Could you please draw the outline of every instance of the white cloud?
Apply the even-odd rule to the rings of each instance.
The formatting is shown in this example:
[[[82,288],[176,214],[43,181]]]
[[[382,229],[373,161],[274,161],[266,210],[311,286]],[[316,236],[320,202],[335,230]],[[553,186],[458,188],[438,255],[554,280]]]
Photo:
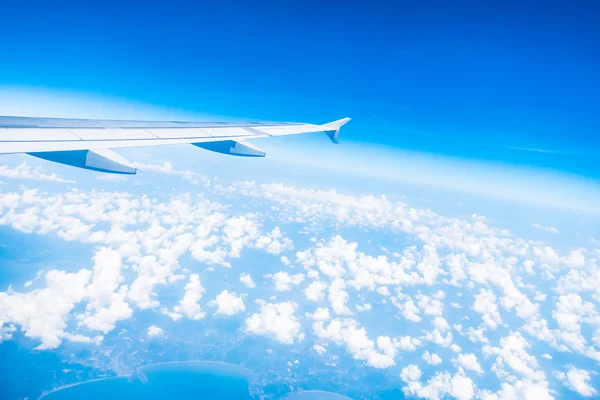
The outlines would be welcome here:
[[[389,289],[385,286],[381,286],[376,289],[377,293],[378,293],[383,296],[389,296],[390,294]]]
[[[245,321],[247,332],[255,334],[269,336],[284,344],[292,344],[302,340],[304,336],[301,331],[301,325],[295,316],[297,304],[292,302],[272,303],[267,303],[263,301],[258,301],[260,308],[260,312],[254,314]]]
[[[536,362],[535,341],[545,341],[556,351],[569,351],[574,359],[579,356],[600,359],[600,321],[594,305],[600,298],[599,252],[582,248],[560,251],[489,226],[483,217],[447,218],[427,210],[411,208],[382,196],[352,197],[333,192],[303,191],[279,185],[258,186],[254,184],[232,189],[273,203],[268,216],[281,227],[265,233],[261,213],[229,214],[240,210],[208,201],[210,193],[173,195],[166,202],[150,196],[72,190],[58,195],[32,190],[0,193],[0,223],[22,231],[89,243],[96,248],[93,270],[83,270],[87,280],[57,291],[55,283],[47,299],[35,299],[51,286],[24,293],[7,292],[0,294],[1,337],[6,341],[17,328],[41,343],[40,348],[56,347],[64,340],[93,344],[96,337],[82,330],[108,332],[136,308],[163,313],[173,318],[203,318],[200,301],[204,291],[198,275],[187,283],[181,302],[171,310],[161,305],[159,286],[174,284],[190,272],[179,265],[180,258],[187,253],[201,263],[227,266],[248,247],[276,254],[294,245],[283,235],[291,222],[303,225],[302,230],[316,237],[307,248],[297,252],[294,268],[304,267],[307,278],[315,281],[283,296],[301,295],[312,301],[328,301],[328,306],[297,320],[295,302],[291,313],[280,312],[278,304],[259,303],[261,309],[245,320],[247,332],[294,344],[303,338],[303,324],[312,324],[317,343],[308,346],[342,345],[354,358],[379,369],[394,365],[398,350],[411,351],[428,341],[458,353],[449,357],[459,369],[455,374],[439,371],[410,381],[405,390],[415,396],[469,398],[474,391],[483,398],[548,398],[551,392],[544,369]],[[367,255],[362,243],[346,241],[341,235],[320,239],[327,222],[336,227],[355,227],[400,238],[397,252],[391,244],[379,254]],[[422,332],[416,337],[389,337],[388,325],[364,325],[387,309],[375,291],[381,291],[397,309],[394,314],[407,329]],[[480,372],[478,346],[498,379],[499,391],[492,392],[484,388],[476,390],[464,371]],[[55,309],[37,313],[28,309],[40,302],[52,304]],[[295,275],[285,274],[279,287],[292,290]],[[428,351],[422,354],[423,362],[433,364],[442,358]],[[241,274],[240,281],[248,287],[256,286],[249,274]],[[360,311],[371,309],[373,313],[358,313],[353,321],[351,308]],[[282,264],[292,266],[286,256],[280,257]],[[453,333],[466,352],[453,342]],[[33,315],[20,315],[24,307]],[[210,303],[218,308],[217,299]]]
[[[530,390],[541,393],[540,398],[551,398],[548,392],[548,385],[546,379],[545,373],[541,370],[535,357],[529,354],[528,350],[531,346],[527,340],[518,332],[513,332],[501,339],[498,347],[487,345],[483,345],[482,350],[485,357],[495,357],[492,369],[499,378],[507,379],[511,381],[523,380],[523,384],[517,385],[517,389]],[[535,383],[531,386],[528,382]]]
[[[148,328],[147,334],[150,338],[162,336],[164,334],[164,330],[158,326],[152,325]]]
[[[476,355],[472,353],[468,354],[459,354],[456,358],[452,360],[455,364],[462,367],[466,370],[475,372],[479,374],[483,374],[483,370],[477,359]]]
[[[133,312],[126,300],[128,291],[126,286],[118,287],[124,280],[121,271],[123,267],[122,263],[122,259],[119,253],[113,250],[106,248],[100,248],[93,257],[94,262],[93,273],[91,282],[86,288],[87,297],[89,298],[85,313],[80,316],[79,325],[88,327],[90,329],[97,330],[107,333],[113,329],[118,321],[130,318]]]
[[[532,226],[536,229],[544,231],[549,233],[556,234],[560,234],[560,231],[556,228],[553,226],[544,226],[538,223],[534,223]]]
[[[560,380],[571,390],[585,397],[591,397],[597,395],[597,390],[589,385],[592,375],[596,375],[596,372],[582,369],[578,369],[572,365],[567,365],[568,369],[567,373],[555,371],[555,376]]]
[[[189,282],[186,284],[184,296],[177,306],[174,307],[174,312],[183,314],[189,318],[194,320],[198,320],[204,318],[205,314],[201,309],[198,303],[202,296],[205,290],[202,286],[198,274],[192,274],[189,278]]]
[[[416,298],[418,302],[419,306],[423,311],[425,315],[437,316],[441,316],[443,311],[443,304],[441,301],[422,294],[417,294]]]
[[[328,298],[334,311],[340,315],[347,315],[352,314],[346,304],[349,298],[348,293],[344,290],[346,286],[344,280],[339,278],[335,278],[331,283],[329,287],[329,293]]]
[[[420,322],[421,318],[419,315],[419,310],[412,299],[408,298],[404,303],[400,303],[394,299],[392,299],[392,303],[401,310],[403,316],[408,320],[415,322]]]
[[[412,338],[409,336],[404,336],[399,339],[395,341],[395,346],[401,350],[408,351],[415,351],[417,346],[421,345],[421,341],[420,340],[416,338]]]
[[[162,164],[150,164],[135,162],[133,164],[136,168],[143,172],[156,172],[170,175],[174,175],[179,177],[187,181],[192,184],[202,184],[206,187],[210,187],[210,180],[206,176],[202,175],[190,170],[178,170],[174,168],[171,162],[167,161]]]
[[[327,288],[327,283],[322,281],[314,281],[304,290],[305,296],[308,300],[316,302],[325,299],[325,291]]]
[[[245,311],[245,307],[244,303],[243,298],[238,296],[234,293],[230,293],[226,290],[223,290],[215,299],[209,303],[209,305],[218,307],[217,308],[216,314],[220,314],[230,316],[234,315],[241,312]]]
[[[460,400],[469,400],[475,397],[475,386],[470,378],[461,369],[453,376],[446,372],[436,372],[429,380],[427,384],[423,384],[420,380],[422,374],[419,368],[414,365],[410,365],[401,371],[401,379],[407,384],[403,388],[405,395],[434,400],[440,400],[449,396],[453,397]]]
[[[266,235],[263,235],[257,238],[255,246],[256,248],[263,249],[268,252],[272,254],[279,254],[285,251],[293,249],[293,243],[291,239],[284,237],[281,232],[279,227],[275,227],[271,232]],[[284,265],[289,265],[289,261],[286,256],[282,256],[281,260]]]
[[[472,307],[474,311],[482,315],[483,322],[488,326],[493,329],[497,328],[497,326],[503,322],[500,316],[496,302],[496,297],[493,292],[484,289],[480,289],[479,293],[475,297],[475,302]]]
[[[315,344],[313,347],[314,350],[320,355],[324,354],[327,351],[325,347],[321,346],[322,345]]]
[[[401,374],[400,376],[402,380],[406,382],[417,381],[421,378],[422,373],[418,366],[412,364],[402,369]]]
[[[367,365],[377,368],[387,368],[396,364],[394,360],[397,353],[397,348],[401,345],[398,341],[385,336],[379,336],[375,342],[367,336],[365,328],[358,328],[356,322],[352,320],[346,320],[334,319],[326,327],[323,321],[316,321],[313,325],[314,333],[322,340],[327,340],[339,344],[344,344],[355,359],[365,361]]]
[[[291,275],[286,272],[281,271],[267,277],[272,277],[275,284],[276,290],[282,292],[291,290],[292,286],[296,286],[300,284],[305,278],[303,274],[299,274]]]
[[[54,173],[48,174],[44,173],[41,167],[32,167],[24,161],[16,167],[12,168],[5,165],[0,165],[0,177],[3,177],[13,179],[27,179],[45,181],[51,181],[65,183],[76,183],[71,180],[66,180],[59,175]]]
[[[256,285],[252,279],[251,275],[249,274],[241,274],[240,277],[240,281],[248,288],[255,288],[256,286]]]
[[[329,319],[330,318],[330,314],[328,309],[326,308],[319,308],[312,314],[308,314],[310,318],[311,318],[316,321],[325,321]]]
[[[425,351],[422,355],[422,359],[428,364],[435,366],[436,366],[442,363],[442,360],[436,353],[430,354],[429,351]]]
[[[75,273],[67,273],[63,271],[53,270],[46,273],[46,287],[26,293],[12,293],[0,292],[0,320],[4,323],[13,323],[20,326],[26,337],[40,340],[41,344],[36,348],[41,349],[50,349],[58,347],[65,337],[66,321],[70,313],[76,305],[86,298],[86,287],[90,280],[92,273],[88,270],[83,269]]]
[[[445,318],[438,316],[437,315],[432,322],[435,328],[442,332],[450,330],[450,327],[448,323]]]

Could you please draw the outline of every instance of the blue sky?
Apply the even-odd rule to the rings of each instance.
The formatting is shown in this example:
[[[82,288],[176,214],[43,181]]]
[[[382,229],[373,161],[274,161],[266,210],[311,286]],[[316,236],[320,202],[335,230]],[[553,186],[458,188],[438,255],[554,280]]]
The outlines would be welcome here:
[[[214,115],[271,120],[294,120],[322,122],[350,115],[354,122],[343,130],[346,140],[385,144],[393,147],[552,169],[598,179],[598,166],[600,83],[596,76],[600,68],[598,15],[600,8],[595,2],[578,2],[577,8],[566,2],[461,2],[460,6],[441,1],[413,2],[371,2],[364,4],[329,2],[278,3],[261,5],[231,1],[219,3],[177,1],[162,3],[105,1],[96,5],[69,2],[13,1],[3,5],[3,19],[0,29],[0,86],[44,87],[120,97],[166,107]]]

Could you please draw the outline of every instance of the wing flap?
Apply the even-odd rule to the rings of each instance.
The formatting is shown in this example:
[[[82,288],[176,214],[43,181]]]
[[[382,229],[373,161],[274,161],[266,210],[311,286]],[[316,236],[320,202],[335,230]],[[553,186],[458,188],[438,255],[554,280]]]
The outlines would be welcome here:
[[[113,151],[106,149],[100,149],[98,150],[85,150],[63,151],[56,151],[36,153],[34,152],[27,154],[46,160],[79,168],[109,173],[122,174],[135,174],[138,170],[125,159]]]
[[[237,156],[248,157],[265,157],[266,153],[265,151],[250,143],[243,141],[238,141],[228,140],[226,141],[196,143],[192,143],[194,146],[218,153]]]

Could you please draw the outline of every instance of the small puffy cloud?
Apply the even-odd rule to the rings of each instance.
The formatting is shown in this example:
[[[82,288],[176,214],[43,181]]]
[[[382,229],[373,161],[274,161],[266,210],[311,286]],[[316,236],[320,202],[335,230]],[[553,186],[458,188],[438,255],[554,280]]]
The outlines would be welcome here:
[[[209,305],[217,307],[216,314],[231,316],[241,312],[245,311],[245,307],[244,303],[243,298],[236,295],[235,293],[231,293],[227,290],[223,290],[220,294],[216,296],[215,300],[209,302]]]
[[[596,372],[582,369],[578,369],[572,365],[567,365],[568,369],[567,373],[555,371],[554,373],[557,378],[564,383],[565,386],[584,397],[591,397],[597,395],[597,390],[590,385],[589,385],[592,375],[596,375]]]
[[[68,341],[75,343],[90,344],[100,345],[101,344],[103,340],[103,336],[102,335],[98,335],[92,338],[84,335],[78,334],[74,334],[66,333],[64,338]]]
[[[328,309],[326,308],[319,308],[312,314],[308,314],[309,317],[316,321],[325,321],[329,319],[330,318],[330,314]]]
[[[240,281],[248,288],[255,288],[256,286],[250,274],[241,274],[240,277]]]
[[[406,395],[435,400],[439,400],[451,397],[461,400],[470,400],[474,398],[475,394],[475,387],[471,379],[460,369],[455,375],[451,375],[447,372],[436,372],[425,384],[420,381],[421,375],[420,369],[414,365],[410,365],[401,371],[401,378],[407,385],[403,387],[403,391]]]
[[[483,369],[479,363],[475,354],[469,353],[471,354],[461,354],[456,358],[452,360],[455,364],[462,367],[466,370],[475,372],[479,374],[483,374]]]
[[[435,366],[436,366],[442,363],[442,359],[436,354],[435,353],[431,354],[429,351],[425,351],[422,355],[422,359],[428,364]]]
[[[419,306],[423,311],[425,315],[437,316],[441,316],[443,311],[443,304],[440,300],[431,298],[431,297],[422,294],[418,294],[416,297]]]
[[[263,301],[257,301],[260,306],[260,311],[247,318],[245,322],[247,332],[271,337],[280,342],[286,344],[293,344],[298,341],[302,340],[304,336],[301,332],[301,325],[295,316],[297,304],[292,302],[272,303],[267,303]]]
[[[376,291],[381,295],[384,296],[389,296],[390,294],[388,287],[384,286],[380,286],[382,287],[378,287]]]
[[[421,345],[421,341],[420,340],[416,338],[412,338],[409,336],[404,336],[397,340],[396,345],[396,347],[402,350],[407,351],[415,351],[417,346]]]
[[[346,304],[349,298],[348,294],[345,290],[346,285],[343,279],[339,278],[335,278],[329,287],[329,293],[328,298],[331,303],[331,306],[336,313],[340,315],[347,315],[352,314]]]
[[[321,346],[322,345],[315,344],[313,347],[314,350],[320,355],[324,354],[327,351],[325,347]]]
[[[163,329],[157,326],[153,325],[148,328],[147,333],[148,337],[153,338],[153,337],[162,336],[164,333]]]
[[[403,381],[406,382],[416,381],[420,380],[422,373],[421,371],[417,365],[412,364],[402,369],[400,376]]]
[[[442,332],[449,330],[450,330],[450,327],[447,321],[442,317],[435,317],[433,321],[432,322],[435,328]]]
[[[475,301],[472,307],[473,310],[481,315],[484,323],[493,329],[496,329],[498,325],[502,323],[502,320],[499,313],[498,308],[496,301],[496,297],[493,292],[485,289],[480,289],[479,293],[475,297]]]
[[[181,313],[193,320],[198,320],[204,318],[205,314],[201,309],[198,303],[202,296],[205,290],[201,284],[199,274],[191,274],[189,280],[190,281],[186,284],[184,296],[178,305],[173,308],[176,313]]]
[[[356,321],[347,319],[342,320],[338,319],[334,319],[326,327],[323,321],[316,321],[313,325],[315,334],[322,340],[332,341],[338,344],[344,344],[353,357],[358,360],[363,360],[369,366],[377,368],[387,368],[395,365],[394,359],[397,354],[397,349],[399,345],[398,341],[386,336],[380,336],[374,341],[369,338],[366,332],[365,328],[359,328]]]
[[[285,291],[290,291],[292,286],[296,286],[300,284],[304,279],[304,274],[299,274],[291,275],[286,272],[280,271],[273,275],[269,275],[268,277],[271,277],[275,283],[276,291],[284,292]]]
[[[275,254],[279,254],[287,250],[293,249],[293,243],[291,239],[283,237],[279,227],[275,227],[270,233],[261,236],[256,239],[255,247],[262,249],[270,253]],[[286,257],[282,257],[281,261],[285,264]],[[289,264],[289,259],[287,265]]]
[[[400,309],[403,316],[408,320],[415,322],[420,322],[421,318],[419,315],[419,308],[415,304],[413,300],[409,298],[403,303],[398,302],[394,300],[391,301]]]
[[[316,302],[325,299],[325,291],[327,288],[327,283],[320,281],[314,281],[306,287],[305,291],[304,289],[305,296],[308,300]]]

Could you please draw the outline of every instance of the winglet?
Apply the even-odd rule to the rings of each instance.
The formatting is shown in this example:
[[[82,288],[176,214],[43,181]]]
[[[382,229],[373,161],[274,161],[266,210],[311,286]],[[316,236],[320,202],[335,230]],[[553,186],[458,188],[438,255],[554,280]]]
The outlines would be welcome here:
[[[322,125],[324,132],[328,135],[332,142],[337,144],[339,141],[339,131],[341,127],[351,120],[350,118],[345,118],[338,120]]]

